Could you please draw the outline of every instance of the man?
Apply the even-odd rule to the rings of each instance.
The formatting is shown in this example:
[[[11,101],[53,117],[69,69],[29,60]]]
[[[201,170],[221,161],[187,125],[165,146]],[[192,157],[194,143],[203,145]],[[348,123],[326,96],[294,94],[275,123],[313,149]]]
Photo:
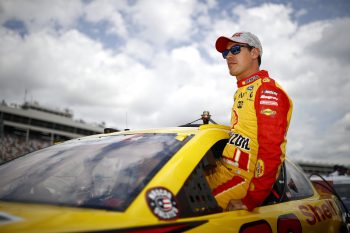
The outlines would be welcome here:
[[[231,37],[219,37],[216,42],[216,48],[223,56],[227,63],[230,74],[236,77],[238,89],[235,94],[231,118],[231,136],[224,150],[221,160],[217,162],[215,169],[207,173],[207,179],[214,195],[220,206],[226,210],[241,209],[251,210],[260,205],[268,196],[279,173],[280,168],[285,156],[286,136],[292,112],[292,102],[288,96],[276,82],[269,76],[268,72],[259,68],[263,52],[261,43],[255,35],[249,32],[236,33]]]

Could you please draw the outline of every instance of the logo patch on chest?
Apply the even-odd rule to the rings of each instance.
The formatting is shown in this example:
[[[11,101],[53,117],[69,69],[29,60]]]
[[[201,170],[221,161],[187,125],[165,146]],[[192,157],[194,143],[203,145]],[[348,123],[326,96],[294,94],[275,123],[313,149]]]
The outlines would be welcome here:
[[[258,159],[257,162],[255,172],[255,177],[258,178],[262,176],[263,176],[265,168],[264,161],[260,159]]]
[[[242,101],[238,101],[237,106],[237,108],[242,108],[244,102]]]
[[[234,145],[239,148],[244,149],[248,151],[250,150],[250,145],[249,147],[250,139],[250,138],[242,136],[242,135],[235,133],[234,132],[228,143]]]
[[[267,108],[268,109],[263,109],[261,110],[261,114],[268,116],[272,116],[276,115],[276,111],[275,111],[271,109]]]

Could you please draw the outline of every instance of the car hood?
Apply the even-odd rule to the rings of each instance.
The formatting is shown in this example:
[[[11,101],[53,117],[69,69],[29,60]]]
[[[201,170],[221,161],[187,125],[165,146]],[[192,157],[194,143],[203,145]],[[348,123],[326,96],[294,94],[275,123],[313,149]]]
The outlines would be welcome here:
[[[43,232],[83,232],[125,228],[141,225],[147,225],[146,220],[129,216],[126,214],[113,211],[78,208],[65,207],[35,204],[0,202],[0,232],[5,232],[9,233],[14,232],[34,232],[38,233]]]

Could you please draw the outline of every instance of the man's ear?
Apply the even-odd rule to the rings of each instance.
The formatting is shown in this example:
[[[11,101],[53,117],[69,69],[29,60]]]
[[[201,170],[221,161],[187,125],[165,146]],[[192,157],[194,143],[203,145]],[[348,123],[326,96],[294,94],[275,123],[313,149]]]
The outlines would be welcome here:
[[[253,48],[251,51],[252,57],[253,59],[257,59],[258,58],[260,53],[258,48]]]

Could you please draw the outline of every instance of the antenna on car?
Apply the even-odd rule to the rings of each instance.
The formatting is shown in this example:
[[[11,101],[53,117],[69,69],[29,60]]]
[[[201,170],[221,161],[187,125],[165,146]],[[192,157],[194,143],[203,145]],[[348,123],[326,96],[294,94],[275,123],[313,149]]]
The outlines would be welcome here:
[[[197,127],[204,124],[209,124],[209,122],[213,123],[214,124],[218,124],[213,120],[211,118],[210,112],[205,110],[205,112],[204,110],[201,116],[201,118],[197,119],[196,120],[186,124],[182,125],[179,126],[181,127]],[[195,124],[193,123],[200,120],[204,121],[203,122],[203,124]]]
[[[201,118],[203,120],[203,124],[208,124],[209,122],[209,121],[215,124],[216,124],[215,121],[211,120],[211,116],[209,111],[203,111],[203,115],[202,113]]]

